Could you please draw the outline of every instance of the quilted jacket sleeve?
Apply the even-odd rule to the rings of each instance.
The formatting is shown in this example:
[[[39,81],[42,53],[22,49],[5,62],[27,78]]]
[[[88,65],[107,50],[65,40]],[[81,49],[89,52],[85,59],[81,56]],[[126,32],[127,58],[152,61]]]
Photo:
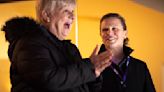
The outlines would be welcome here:
[[[36,88],[41,88],[47,90],[53,91],[60,90],[64,90],[79,86],[95,79],[96,78],[94,73],[92,64],[89,62],[82,62],[74,63],[69,65],[61,66],[56,65],[52,59],[51,60],[51,56],[45,44],[43,44],[44,39],[38,39],[42,41],[42,42],[35,40],[24,39],[24,40],[18,42],[17,44],[16,51],[14,54],[15,55],[14,59],[15,59],[18,72],[21,76],[21,77],[27,84],[31,85]],[[83,61],[82,58],[81,61]],[[88,61],[90,60],[88,59],[87,59]]]

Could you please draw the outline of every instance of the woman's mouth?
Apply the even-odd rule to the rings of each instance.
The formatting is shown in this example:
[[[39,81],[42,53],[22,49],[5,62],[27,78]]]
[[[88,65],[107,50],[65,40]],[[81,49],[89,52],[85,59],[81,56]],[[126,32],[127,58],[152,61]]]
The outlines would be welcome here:
[[[64,24],[64,28],[66,29],[70,29],[71,23],[68,23],[68,22]]]

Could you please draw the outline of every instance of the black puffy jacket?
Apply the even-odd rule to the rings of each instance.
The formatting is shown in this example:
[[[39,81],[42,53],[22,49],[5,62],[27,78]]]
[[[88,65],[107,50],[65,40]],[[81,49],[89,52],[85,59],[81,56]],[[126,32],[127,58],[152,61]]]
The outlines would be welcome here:
[[[93,67],[93,65],[91,64],[89,59],[82,59],[80,54],[76,46],[69,41],[68,40],[60,41],[47,30],[42,26],[32,19],[25,17],[21,18],[14,18],[6,22],[6,24],[3,28],[3,31],[5,31],[6,40],[8,40],[10,44],[9,46],[8,53],[11,62],[10,77],[12,86],[11,91],[12,92],[88,92],[92,90],[93,92],[97,91],[94,89],[99,88],[98,83],[99,85],[99,82],[94,82],[95,84],[88,83],[95,80],[96,78]]]

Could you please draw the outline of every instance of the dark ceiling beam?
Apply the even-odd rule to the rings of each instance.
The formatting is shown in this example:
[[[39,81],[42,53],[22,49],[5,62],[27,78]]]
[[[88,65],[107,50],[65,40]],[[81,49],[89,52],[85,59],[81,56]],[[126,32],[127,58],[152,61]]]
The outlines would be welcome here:
[[[151,8],[160,12],[164,13],[164,0],[132,0],[137,3],[145,6]]]
[[[17,1],[31,1],[29,0],[0,0],[0,3],[9,3]]]

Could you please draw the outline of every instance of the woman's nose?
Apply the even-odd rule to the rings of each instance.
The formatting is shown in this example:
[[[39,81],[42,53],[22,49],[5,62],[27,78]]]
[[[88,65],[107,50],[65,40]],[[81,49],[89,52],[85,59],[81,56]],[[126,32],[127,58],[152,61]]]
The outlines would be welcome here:
[[[110,36],[114,34],[112,29],[109,28],[107,32],[108,36],[109,34]]]

